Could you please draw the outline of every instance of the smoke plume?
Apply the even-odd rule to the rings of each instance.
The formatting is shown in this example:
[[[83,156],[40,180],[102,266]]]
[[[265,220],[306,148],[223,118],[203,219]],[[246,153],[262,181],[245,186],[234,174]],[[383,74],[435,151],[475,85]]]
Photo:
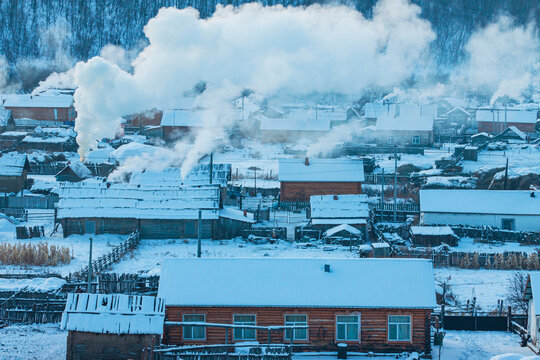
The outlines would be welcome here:
[[[420,8],[404,0],[383,0],[375,6],[372,18],[367,19],[360,13],[345,6],[267,7],[253,3],[237,8],[231,6],[219,7],[211,18],[201,19],[197,11],[191,8],[180,10],[173,8],[161,9],[156,17],[150,20],[144,30],[149,44],[133,62],[133,72],[124,71],[122,67],[102,57],[96,57],[75,66],[73,78],[78,88],[75,94],[75,104],[78,114],[76,125],[80,155],[84,157],[102,137],[113,137],[119,127],[122,115],[153,108],[164,109],[177,107],[180,98],[202,80],[207,83],[207,89],[199,98],[199,105],[207,110],[202,120],[205,126],[197,136],[185,158],[183,170],[187,171],[203,155],[212,150],[217,139],[227,137],[227,131],[237,122],[229,102],[244,89],[250,89],[264,96],[270,96],[281,91],[299,94],[332,92],[357,95],[370,86],[390,88],[408,77],[421,60],[434,35],[429,23],[420,18]]]

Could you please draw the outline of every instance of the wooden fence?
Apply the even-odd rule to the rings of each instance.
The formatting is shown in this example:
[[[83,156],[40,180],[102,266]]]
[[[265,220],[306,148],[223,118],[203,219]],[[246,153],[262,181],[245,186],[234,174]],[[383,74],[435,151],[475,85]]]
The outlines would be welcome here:
[[[30,164],[28,172],[29,174],[50,175],[55,175],[57,174],[66,167],[67,163],[67,162],[63,163],[43,164]]]
[[[455,252],[439,252],[429,249],[414,249],[402,247],[397,247],[392,255],[393,257],[414,258],[421,258],[430,259],[433,263],[435,267],[457,267],[467,269],[477,269],[481,268],[499,270],[540,270],[539,254],[535,253],[528,254],[524,252],[485,253]]]
[[[503,230],[497,228],[487,227],[457,226],[451,226],[452,229],[458,237],[468,237],[478,239],[482,239],[487,242],[494,242],[498,243],[511,242],[517,242],[527,244],[540,244],[540,233],[536,232],[526,232]]]
[[[131,294],[157,294],[159,282],[159,275],[151,276],[142,276],[138,274],[127,274],[105,273],[107,274],[102,274],[98,277],[97,290],[99,293],[108,294],[114,293]]]
[[[62,294],[27,292],[23,290],[15,292],[0,292],[0,320],[9,323],[53,323],[60,322],[61,316],[65,306],[65,296]]]
[[[120,260],[125,254],[134,250],[140,242],[140,231],[137,229],[124,241],[120,244],[112,249],[109,253],[103,255],[92,262],[92,272],[97,275],[108,269],[113,264]],[[85,280],[88,275],[88,266],[86,266],[78,272],[68,275],[68,281],[75,280]]]
[[[54,209],[55,202],[58,202],[58,196],[54,195],[46,196],[18,196],[12,195],[8,196],[0,197],[0,208],[23,209]]]

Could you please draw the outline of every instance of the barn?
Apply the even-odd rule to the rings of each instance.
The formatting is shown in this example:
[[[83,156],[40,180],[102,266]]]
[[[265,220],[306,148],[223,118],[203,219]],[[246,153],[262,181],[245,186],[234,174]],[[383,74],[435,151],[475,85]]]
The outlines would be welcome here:
[[[535,125],[538,119],[538,111],[533,111],[518,109],[493,109],[478,109],[476,112],[476,121],[478,125],[478,132],[485,132],[493,134],[500,133],[510,126],[514,126],[522,132],[530,134],[535,132]]]
[[[435,247],[440,245],[444,243],[450,246],[458,246],[458,238],[455,234],[453,230],[448,226],[411,226],[410,229],[411,241],[415,246],[424,247]]]
[[[317,195],[361,194],[361,184],[364,180],[364,168],[362,159],[332,159],[306,158],[304,159],[280,159],[279,164],[280,198],[281,202],[305,202],[309,201],[311,196]]]
[[[1,154],[0,152],[0,192],[12,193],[11,192],[16,193],[23,189],[27,180],[27,173],[29,168],[29,164],[26,154],[13,153]]]
[[[7,97],[4,103],[4,108],[10,110],[17,125],[19,120],[23,120],[22,123],[27,119],[33,120],[33,122],[27,122],[31,125],[51,126],[68,125],[73,125],[76,117],[76,112],[74,106],[73,96],[66,94],[56,94],[47,93],[38,95],[26,94],[14,94]]]
[[[92,183],[80,183],[63,183],[59,189],[59,201],[57,205],[57,221],[61,223],[64,236],[75,234],[101,234],[105,233],[128,234],[139,228],[142,238],[160,239],[183,238],[196,238],[198,234],[198,216],[201,211],[201,237],[219,239],[225,234],[232,237],[241,235],[243,230],[255,221],[247,214],[220,209],[220,187],[216,185],[186,186],[182,187],[141,186],[128,184]]]
[[[162,264],[158,296],[164,298],[166,303],[166,315],[163,342],[170,345],[204,344],[209,345],[254,341],[277,344],[292,343],[294,351],[335,351],[338,343],[346,343],[351,351],[396,352],[409,351],[430,352],[431,310],[436,306],[432,264],[429,260],[407,259],[356,259],[214,258],[192,259],[165,259]]]
[[[160,344],[160,339],[163,329],[164,313],[165,309],[163,299],[147,296],[125,295],[118,294],[108,295],[98,294],[78,293],[76,294],[68,294],[65,310],[62,315],[61,330],[68,330],[66,354],[66,360],[93,359],[112,359],[151,360],[153,349]]]
[[[324,232],[338,225],[349,225],[361,231],[363,240],[367,239],[367,221],[371,215],[367,201],[367,195],[358,194],[356,195],[314,195],[310,197],[311,225],[314,228]]]
[[[539,191],[517,190],[472,190],[458,189],[454,190],[442,189],[422,189],[420,193],[420,220],[423,225],[456,225],[489,226],[505,230],[528,231],[540,231],[540,195]]]

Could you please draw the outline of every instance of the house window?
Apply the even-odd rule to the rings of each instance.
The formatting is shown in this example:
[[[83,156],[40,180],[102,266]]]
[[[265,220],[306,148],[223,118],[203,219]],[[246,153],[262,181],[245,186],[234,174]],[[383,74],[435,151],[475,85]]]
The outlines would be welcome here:
[[[501,228],[504,230],[514,230],[515,228],[514,223],[514,219],[510,218],[503,218],[501,221]]]
[[[411,341],[411,316],[388,316],[388,341]]]
[[[234,328],[233,334],[235,340],[255,340],[256,336],[255,329],[251,328]],[[234,325],[245,325],[256,326],[256,315],[233,315],[233,321]]]
[[[395,142],[395,137],[393,136],[387,136],[386,141],[387,144],[393,145]]]
[[[420,136],[412,136],[412,144],[419,145],[420,143]]]
[[[86,221],[85,224],[85,233],[88,234],[95,234],[96,232],[96,228],[95,221]]]
[[[58,120],[58,111],[55,107],[54,109],[54,119],[57,120]]]
[[[307,326],[307,315],[285,315],[285,326]],[[297,329],[286,329],[285,334],[285,340],[291,340],[291,335],[293,336],[293,340],[307,340],[307,328],[301,328]]]
[[[204,326],[188,325],[183,325],[183,338],[187,340],[200,340],[206,338],[206,329]],[[201,314],[189,314],[183,315],[183,322],[196,322],[205,323],[205,315]]]
[[[347,341],[354,340],[359,340],[359,331],[360,317],[357,315],[340,315],[336,317],[336,326],[337,340]]]

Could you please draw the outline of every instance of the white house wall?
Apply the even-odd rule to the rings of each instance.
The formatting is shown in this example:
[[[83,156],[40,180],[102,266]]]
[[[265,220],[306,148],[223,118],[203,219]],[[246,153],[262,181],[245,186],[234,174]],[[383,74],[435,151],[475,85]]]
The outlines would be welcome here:
[[[466,214],[444,213],[438,213],[424,212],[421,217],[423,225],[429,225],[441,224],[448,225],[461,225],[484,226],[501,227],[502,218],[514,219],[515,230],[520,231],[540,231],[540,215],[505,215],[483,214]]]

